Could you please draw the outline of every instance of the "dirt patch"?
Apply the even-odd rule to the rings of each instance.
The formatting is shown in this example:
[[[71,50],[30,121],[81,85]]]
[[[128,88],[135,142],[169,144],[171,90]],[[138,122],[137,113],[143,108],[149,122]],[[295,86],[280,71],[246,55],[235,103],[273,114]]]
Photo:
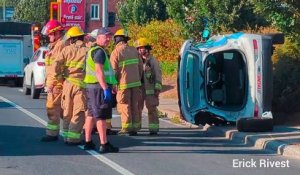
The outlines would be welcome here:
[[[178,99],[177,92],[177,77],[175,76],[166,76],[168,77],[164,76],[162,82],[163,80],[162,84],[163,84],[161,95],[160,93],[160,98],[167,98]]]

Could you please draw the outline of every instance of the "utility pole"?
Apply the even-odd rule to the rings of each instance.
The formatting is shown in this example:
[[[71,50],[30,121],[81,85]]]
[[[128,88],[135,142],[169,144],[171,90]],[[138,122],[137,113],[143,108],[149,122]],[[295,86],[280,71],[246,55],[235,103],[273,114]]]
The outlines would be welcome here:
[[[103,6],[102,11],[102,26],[103,28],[107,28],[108,24],[108,10],[107,12],[108,6],[108,1],[107,0],[103,0],[102,3],[102,8]]]

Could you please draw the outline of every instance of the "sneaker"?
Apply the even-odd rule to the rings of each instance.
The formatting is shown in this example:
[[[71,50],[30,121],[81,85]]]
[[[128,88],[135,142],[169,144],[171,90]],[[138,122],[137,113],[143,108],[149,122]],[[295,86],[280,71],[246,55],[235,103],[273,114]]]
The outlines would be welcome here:
[[[152,135],[157,135],[159,134],[155,131],[150,131],[149,135],[154,136]]]
[[[107,129],[106,132],[107,135],[118,135],[118,131],[113,130],[109,129]]]
[[[51,136],[47,135],[41,138],[41,142],[53,142],[58,140],[58,136]]]
[[[84,149],[85,150],[94,150],[95,148],[95,144],[91,141],[87,142],[85,142]]]
[[[99,149],[99,153],[107,153],[112,152],[110,153],[115,153],[119,152],[119,148],[117,147],[115,147],[108,142],[105,144],[101,144]]]

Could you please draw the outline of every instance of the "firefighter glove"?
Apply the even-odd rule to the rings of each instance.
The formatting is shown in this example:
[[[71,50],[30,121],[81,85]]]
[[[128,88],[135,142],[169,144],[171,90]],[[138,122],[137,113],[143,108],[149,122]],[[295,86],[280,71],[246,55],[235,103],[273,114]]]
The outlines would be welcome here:
[[[104,90],[104,102],[109,103],[111,100],[111,90],[108,88]]]

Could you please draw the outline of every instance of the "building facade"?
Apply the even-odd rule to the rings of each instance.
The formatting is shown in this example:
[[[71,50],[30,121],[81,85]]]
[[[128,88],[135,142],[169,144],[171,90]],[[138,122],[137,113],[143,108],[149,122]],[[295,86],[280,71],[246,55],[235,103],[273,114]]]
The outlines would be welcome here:
[[[103,0],[86,0],[85,11],[86,12],[85,17],[86,25],[85,30],[86,32],[90,32],[95,29],[103,27],[102,26],[102,22],[103,22],[102,18],[103,6]],[[108,27],[108,29],[114,33],[114,32],[120,28],[120,24],[116,17],[117,9],[117,3],[122,0],[107,0],[108,2],[108,14],[109,18],[108,22],[112,22],[114,20],[115,27]]]

